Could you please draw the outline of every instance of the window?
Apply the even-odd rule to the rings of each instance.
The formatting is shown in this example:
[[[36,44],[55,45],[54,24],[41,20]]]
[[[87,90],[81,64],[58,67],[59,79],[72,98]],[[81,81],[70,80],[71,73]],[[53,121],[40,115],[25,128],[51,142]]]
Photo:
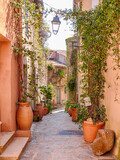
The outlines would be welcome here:
[[[75,49],[77,49],[78,44],[76,43],[78,42],[72,42],[72,50]]]

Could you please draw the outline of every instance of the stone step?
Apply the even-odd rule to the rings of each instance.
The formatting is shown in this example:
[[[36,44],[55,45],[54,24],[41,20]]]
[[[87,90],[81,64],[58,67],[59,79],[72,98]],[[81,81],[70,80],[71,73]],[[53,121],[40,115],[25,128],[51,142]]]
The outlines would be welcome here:
[[[23,152],[27,145],[29,138],[23,137],[15,137],[11,143],[9,145],[0,156],[0,160],[20,160],[20,158]]]
[[[15,134],[14,130],[13,132],[0,132],[0,154],[4,151],[13,139],[15,135]]]
[[[2,124],[1,120],[0,123],[0,131],[1,133]]]

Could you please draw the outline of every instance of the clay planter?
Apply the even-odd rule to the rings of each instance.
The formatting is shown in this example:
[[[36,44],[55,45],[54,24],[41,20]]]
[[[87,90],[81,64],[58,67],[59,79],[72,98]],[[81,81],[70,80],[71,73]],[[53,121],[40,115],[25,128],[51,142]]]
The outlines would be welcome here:
[[[71,105],[68,109],[68,112],[71,117],[72,115],[72,110]]]
[[[17,122],[19,129],[24,130],[30,130],[33,120],[33,113],[31,108],[28,102],[21,102],[18,104],[17,117]]]
[[[96,124],[98,128],[98,129],[102,129],[105,123],[106,122],[100,122]]]
[[[44,115],[47,115],[48,113],[48,108],[44,108]]]
[[[104,123],[104,122],[99,123],[97,124],[93,124],[93,123],[88,121],[84,121],[82,124],[83,128],[84,140],[87,142],[92,143],[96,137],[97,135],[98,129],[101,129],[103,127]]]
[[[38,110],[34,109],[33,111],[33,115],[39,115],[39,110],[37,109]]]
[[[35,122],[39,122],[39,110],[38,109],[34,109],[33,112],[33,121]]]
[[[74,108],[72,108],[72,121],[76,121],[77,117],[77,115],[78,109]]]
[[[44,111],[43,104],[36,104],[36,108],[38,109],[39,113],[39,120],[42,120],[44,113]]]

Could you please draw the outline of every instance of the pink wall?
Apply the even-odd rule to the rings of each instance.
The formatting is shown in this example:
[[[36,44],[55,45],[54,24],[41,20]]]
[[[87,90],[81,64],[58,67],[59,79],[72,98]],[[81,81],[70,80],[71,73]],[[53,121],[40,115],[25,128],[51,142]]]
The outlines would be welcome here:
[[[17,60],[14,54],[11,46],[13,45],[15,41],[14,26],[14,22],[13,11],[10,6],[9,2],[11,1],[9,0],[0,0],[0,119],[2,122],[2,131],[9,131],[16,130],[16,103],[18,99],[18,80],[17,76],[18,71],[17,69],[18,65],[17,64]]]
[[[108,57],[107,63],[108,65],[108,70],[106,74],[105,75],[106,82],[105,93],[105,97],[103,101],[104,104],[107,109],[108,122],[106,122],[106,128],[111,129],[116,132],[116,141],[115,146],[113,150],[113,153],[116,155],[118,155],[120,144],[120,71],[119,69],[115,70],[113,70],[113,67],[117,65],[116,64],[115,62],[114,64],[113,57]],[[117,81],[116,79],[119,75],[119,79]]]

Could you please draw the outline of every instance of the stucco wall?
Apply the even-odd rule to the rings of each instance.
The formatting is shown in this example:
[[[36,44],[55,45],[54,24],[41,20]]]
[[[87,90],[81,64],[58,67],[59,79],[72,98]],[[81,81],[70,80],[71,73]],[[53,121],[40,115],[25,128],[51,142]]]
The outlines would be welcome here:
[[[1,0],[0,3],[0,106],[1,114],[0,118],[3,124],[2,125],[2,130],[5,131],[9,131],[16,130],[16,103],[18,100],[18,79],[17,75],[18,71],[17,66],[17,60],[13,52],[11,45],[14,44],[15,40],[14,27],[14,23],[13,12],[9,4],[10,0]]]
[[[108,57],[107,63],[108,67],[108,70],[106,74],[105,75],[106,82],[105,93],[105,97],[103,101],[107,110],[108,122],[106,122],[106,128],[111,129],[114,131],[115,131],[116,137],[115,146],[113,150],[113,153],[116,155],[118,155],[118,152],[120,152],[120,76],[118,80],[115,79],[120,75],[120,70],[113,70],[114,66],[116,66],[116,65],[113,60],[112,57]],[[120,160],[120,157],[119,158]]]

